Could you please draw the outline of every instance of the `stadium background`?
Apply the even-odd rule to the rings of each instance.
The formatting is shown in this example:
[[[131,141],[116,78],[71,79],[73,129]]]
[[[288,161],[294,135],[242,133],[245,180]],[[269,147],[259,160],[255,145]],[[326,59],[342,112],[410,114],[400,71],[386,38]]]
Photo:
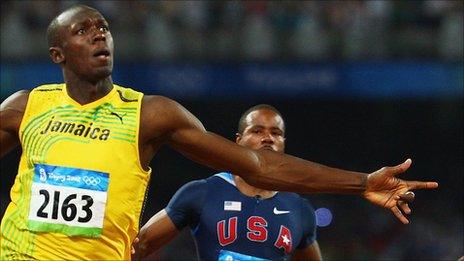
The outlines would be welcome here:
[[[406,179],[436,180],[441,184],[437,191],[417,191],[410,225],[401,225],[390,212],[371,205],[357,196],[307,195],[315,207],[329,208],[334,217],[330,225],[318,228],[318,237],[324,257],[328,260],[382,260],[454,260],[463,255],[463,41],[463,1],[394,1],[233,2],[213,1],[209,2],[113,1],[1,1],[1,101],[18,89],[30,89],[39,84],[62,81],[61,70],[49,60],[44,32],[51,19],[61,10],[75,3],[87,4],[100,10],[109,21],[115,44],[114,81],[149,94],[162,94],[177,100],[195,114],[209,130],[233,140],[238,119],[244,110],[258,103],[269,103],[281,110],[287,122],[287,152],[314,161],[342,168],[370,172],[386,164],[394,165],[411,156],[414,165],[402,177]],[[207,177],[215,172],[195,164],[168,148],[163,148],[152,163],[153,175],[143,222],[163,207],[178,188],[189,180]],[[16,174],[19,150],[1,159],[0,203],[2,216],[9,199],[8,194]],[[161,259],[174,260],[193,259],[196,251],[186,231],[160,255]]]

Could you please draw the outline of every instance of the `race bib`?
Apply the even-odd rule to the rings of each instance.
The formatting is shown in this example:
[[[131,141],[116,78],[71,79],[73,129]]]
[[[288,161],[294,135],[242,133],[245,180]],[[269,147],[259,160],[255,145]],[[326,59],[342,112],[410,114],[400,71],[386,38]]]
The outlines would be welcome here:
[[[260,258],[231,251],[224,250],[220,250],[218,261],[263,261],[268,261],[270,260]]]
[[[102,230],[107,198],[107,194],[109,179],[108,173],[99,172],[90,170],[64,167],[42,164],[34,164],[34,176],[31,188],[31,195],[28,225],[30,230],[40,232],[56,232],[71,236],[100,237]]]

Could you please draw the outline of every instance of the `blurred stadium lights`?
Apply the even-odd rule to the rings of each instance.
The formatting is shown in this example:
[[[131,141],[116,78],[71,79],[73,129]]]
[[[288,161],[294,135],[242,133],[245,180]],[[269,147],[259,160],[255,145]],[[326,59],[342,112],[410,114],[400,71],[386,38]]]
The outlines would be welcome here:
[[[331,211],[327,208],[322,207],[315,210],[316,220],[316,225],[319,227],[326,227],[330,225],[332,221],[333,217],[333,215]]]

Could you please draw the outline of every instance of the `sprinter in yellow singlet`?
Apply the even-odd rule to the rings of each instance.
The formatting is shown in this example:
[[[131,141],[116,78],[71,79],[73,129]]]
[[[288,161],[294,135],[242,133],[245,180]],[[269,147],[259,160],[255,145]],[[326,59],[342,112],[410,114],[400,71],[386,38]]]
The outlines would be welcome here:
[[[394,176],[409,169],[411,159],[394,167],[386,167],[369,174],[332,168],[284,154],[266,150],[254,150],[243,147],[205,130],[200,121],[175,101],[159,96],[145,96],[138,92],[113,84],[111,76],[113,65],[113,40],[106,19],[95,9],[80,5],[67,9],[54,19],[48,27],[47,35],[51,60],[62,68],[64,83],[39,86],[31,91],[19,91],[4,101],[0,108],[0,157],[18,145],[23,149],[17,176],[11,191],[11,201],[1,222],[0,243],[0,260],[40,259],[45,260],[113,260],[130,259],[131,243],[137,235],[139,219],[150,174],[149,163],[161,146],[166,144],[193,160],[218,170],[227,170],[242,177],[247,183],[265,189],[306,193],[319,192],[361,195],[372,203],[391,210],[403,223],[407,223],[405,203],[398,205],[403,194],[412,189],[430,189],[439,186],[434,182],[404,181]]]

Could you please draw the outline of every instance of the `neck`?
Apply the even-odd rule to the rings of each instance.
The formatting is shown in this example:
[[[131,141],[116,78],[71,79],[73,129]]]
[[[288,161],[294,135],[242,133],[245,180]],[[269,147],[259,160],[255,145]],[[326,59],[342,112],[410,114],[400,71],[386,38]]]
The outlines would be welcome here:
[[[236,186],[239,191],[245,195],[250,197],[259,196],[264,199],[269,198],[275,195],[276,192],[262,189],[252,186],[244,181],[241,177],[234,175],[233,175]]]
[[[95,82],[90,81],[81,79],[77,77],[66,77],[65,75],[65,80],[67,92],[70,97],[81,105],[90,103],[99,99],[103,97],[109,93],[113,89],[113,84],[111,76],[105,78]]]

